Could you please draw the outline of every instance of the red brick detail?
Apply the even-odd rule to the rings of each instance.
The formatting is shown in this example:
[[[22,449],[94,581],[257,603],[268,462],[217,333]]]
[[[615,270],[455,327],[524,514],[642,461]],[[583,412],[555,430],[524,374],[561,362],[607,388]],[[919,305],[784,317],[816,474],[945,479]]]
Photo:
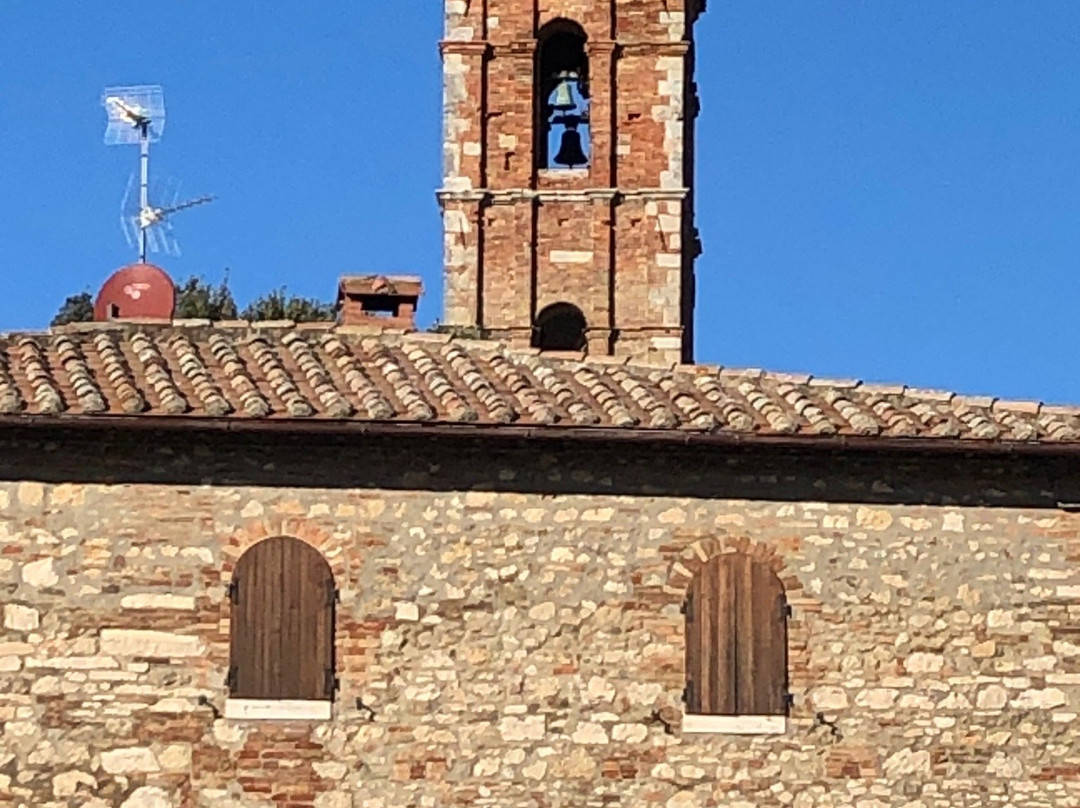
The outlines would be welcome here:
[[[700,9],[695,3],[643,0],[630,4],[616,0],[491,0],[482,6],[451,7],[447,17],[448,40],[442,48],[446,74],[445,179],[440,197],[444,210],[446,237],[446,324],[481,331],[525,345],[540,311],[555,302],[572,304],[586,313],[588,354],[686,363],[692,356],[693,262],[696,251],[692,204],[693,130],[696,107],[693,79],[692,28]],[[590,166],[573,170],[554,170],[536,165],[536,54],[543,26],[559,18],[572,20],[586,32],[590,99]],[[492,207],[480,218],[465,214],[461,207],[478,201]],[[463,218],[476,222],[475,232],[463,230]]]

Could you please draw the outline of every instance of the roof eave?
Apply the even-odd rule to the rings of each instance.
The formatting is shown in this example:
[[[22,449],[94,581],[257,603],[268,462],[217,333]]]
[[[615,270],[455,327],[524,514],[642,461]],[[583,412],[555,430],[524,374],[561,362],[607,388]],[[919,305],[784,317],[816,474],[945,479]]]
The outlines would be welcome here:
[[[709,447],[751,447],[858,453],[881,452],[908,454],[971,454],[1064,456],[1080,454],[1080,442],[1014,441],[966,439],[837,435],[764,434],[739,432],[566,425],[552,426],[406,421],[351,421],[289,418],[255,419],[144,415],[45,416],[45,415],[0,415],[0,429],[72,429],[82,431],[128,431],[335,436],[421,437],[600,443],[619,445],[669,445]]]

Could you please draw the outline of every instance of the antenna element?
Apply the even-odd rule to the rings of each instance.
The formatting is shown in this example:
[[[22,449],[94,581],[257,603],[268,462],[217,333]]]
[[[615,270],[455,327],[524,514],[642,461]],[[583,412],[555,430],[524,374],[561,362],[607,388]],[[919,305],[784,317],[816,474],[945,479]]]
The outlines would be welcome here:
[[[178,253],[168,220],[173,213],[212,201],[214,197],[206,196],[180,203],[175,195],[170,199],[159,199],[155,205],[151,203],[149,167],[150,143],[160,141],[165,125],[165,107],[162,87],[155,85],[107,88],[101,98],[108,117],[105,139],[107,145],[140,145],[140,162],[138,207],[132,211],[128,204],[131,193],[131,183],[124,198],[121,224],[132,247],[137,241],[140,263],[146,263],[148,248],[155,252]]]

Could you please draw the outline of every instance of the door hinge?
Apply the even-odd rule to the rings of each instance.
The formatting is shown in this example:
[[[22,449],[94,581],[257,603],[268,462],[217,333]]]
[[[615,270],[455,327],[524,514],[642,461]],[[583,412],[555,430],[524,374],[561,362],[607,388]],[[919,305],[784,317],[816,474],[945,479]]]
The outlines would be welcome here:
[[[234,578],[230,583],[228,587],[228,596],[231,603],[236,605],[239,601],[239,580]]]
[[[324,686],[327,696],[331,698],[336,694],[340,687],[340,680],[336,675],[334,668],[327,668],[325,672],[325,681]]]
[[[683,602],[680,609],[681,613],[686,616],[689,620],[693,619],[692,599],[689,595]]]
[[[333,606],[340,603],[340,590],[336,588],[333,582],[329,582],[327,589],[327,599],[326,606]]]
[[[789,619],[793,617],[793,609],[791,605],[785,601],[783,601],[781,609],[781,613],[784,619]]]
[[[225,684],[231,695],[235,695],[237,685],[238,673],[238,669],[236,665],[231,665],[228,669]]]
[[[689,705],[691,704],[692,681],[688,681],[687,685],[684,688],[682,694],[682,700],[684,704]]]

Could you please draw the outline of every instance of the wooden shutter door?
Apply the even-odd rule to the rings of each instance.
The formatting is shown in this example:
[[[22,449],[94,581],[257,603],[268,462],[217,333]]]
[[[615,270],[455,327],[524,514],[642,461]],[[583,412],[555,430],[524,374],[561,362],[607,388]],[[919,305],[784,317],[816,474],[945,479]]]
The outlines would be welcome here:
[[[334,640],[334,585],[332,573],[323,557],[313,548],[298,540],[281,537],[266,540],[252,547],[238,562],[234,577],[231,648],[231,673],[232,695],[238,698],[320,700],[333,698]]]
[[[738,684],[740,713],[756,715],[785,715],[787,711],[787,628],[786,599],[782,583],[768,565],[759,561],[753,561],[744,572],[744,586],[739,596],[748,621],[740,623],[740,656],[746,658],[745,665],[747,676],[740,675]]]
[[[705,563],[691,584],[686,607],[687,647],[687,701],[690,712],[698,714],[734,714],[736,710],[736,637],[735,584],[732,567],[723,560],[727,557],[716,557]]]
[[[786,715],[787,667],[786,604],[782,583],[767,565],[744,554],[727,554],[707,560],[690,585],[686,606],[686,639],[687,705],[690,713],[712,715]]]

